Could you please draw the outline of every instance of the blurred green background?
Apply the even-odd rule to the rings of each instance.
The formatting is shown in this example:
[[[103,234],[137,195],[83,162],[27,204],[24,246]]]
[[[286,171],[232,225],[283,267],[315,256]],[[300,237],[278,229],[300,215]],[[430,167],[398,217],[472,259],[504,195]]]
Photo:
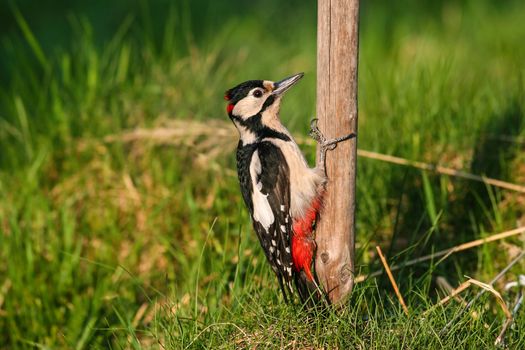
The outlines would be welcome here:
[[[315,146],[305,138],[315,110],[316,46],[316,1],[181,1],[10,1],[0,3],[0,262],[0,348],[169,348],[424,348],[491,347],[501,327],[501,312],[489,297],[477,304],[479,318],[463,317],[450,337],[437,337],[437,331],[457,313],[458,303],[419,317],[441,295],[435,279],[444,276],[455,287],[468,275],[487,282],[524,247],[517,237],[455,255],[442,262],[425,263],[403,269],[395,274],[413,317],[404,316],[384,276],[357,285],[345,314],[312,315],[282,302],[275,279],[265,262],[240,198],[233,155],[237,136],[224,111],[223,91],[247,79],[278,79],[303,70],[307,75],[284,99],[281,116],[313,165]],[[442,165],[525,185],[525,63],[525,6],[522,1],[461,1],[371,0],[361,2],[359,88],[359,148]],[[357,190],[357,274],[378,270],[374,246],[380,244],[393,264],[524,224],[525,200],[522,194],[360,157]],[[517,348],[525,344],[523,314],[519,313],[507,343]],[[514,279],[525,266],[521,262],[496,287]]]

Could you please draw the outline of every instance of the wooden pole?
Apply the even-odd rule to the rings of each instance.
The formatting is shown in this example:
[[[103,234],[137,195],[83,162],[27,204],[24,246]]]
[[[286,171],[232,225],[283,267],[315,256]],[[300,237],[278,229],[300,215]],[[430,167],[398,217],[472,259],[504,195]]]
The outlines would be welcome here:
[[[318,0],[317,73],[317,114],[319,128],[326,138],[330,139],[357,132],[357,79],[358,57],[358,24],[359,0]],[[355,197],[355,190],[357,137],[339,143],[336,149],[327,153],[326,162],[328,181],[324,208],[317,226],[316,238],[317,248],[315,268],[319,281],[334,305],[342,306],[351,292],[354,282]]]

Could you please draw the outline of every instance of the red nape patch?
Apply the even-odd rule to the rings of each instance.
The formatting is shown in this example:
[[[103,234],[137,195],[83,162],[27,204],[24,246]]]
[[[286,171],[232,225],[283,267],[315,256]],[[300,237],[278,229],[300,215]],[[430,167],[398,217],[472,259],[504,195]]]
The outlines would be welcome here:
[[[227,102],[228,101],[231,99],[228,93],[227,92],[224,96],[224,98]]]
[[[228,104],[226,109],[228,114],[231,113],[234,108],[234,104]]]

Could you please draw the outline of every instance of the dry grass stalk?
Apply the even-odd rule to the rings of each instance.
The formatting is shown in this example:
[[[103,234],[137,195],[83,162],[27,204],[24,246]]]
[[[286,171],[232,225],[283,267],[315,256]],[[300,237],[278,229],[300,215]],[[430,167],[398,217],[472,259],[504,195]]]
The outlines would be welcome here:
[[[518,192],[525,193],[525,186],[511,183],[504,181],[483,176],[477,175],[454,169],[428,163],[408,160],[407,159],[378,153],[364,150],[358,150],[357,152],[359,156],[383,161],[395,164],[414,167],[422,170],[433,171],[437,173],[457,177],[480,182],[501,188]]]
[[[140,322],[149,306],[149,304],[145,303],[143,303],[139,308],[136,313],[132,321],[131,326],[134,330],[138,327]],[[132,344],[133,340],[133,337],[142,344],[141,340],[137,337],[139,335],[137,334],[130,333],[127,338],[128,344]]]
[[[494,345],[497,346],[505,347],[505,343],[504,341],[507,329],[513,322],[516,314],[519,309],[520,308],[523,301],[523,294],[521,290],[516,296],[512,312],[512,317],[506,319],[498,336],[495,341]]]
[[[503,298],[499,292],[494,289],[492,285],[486,284],[477,280],[471,278],[466,282],[470,282],[470,284],[472,284],[476,285],[485,290],[491,293],[495,297],[497,302],[500,306],[504,313],[507,319],[513,318],[512,317],[511,313],[509,310]]]
[[[486,292],[486,289],[482,289],[463,309],[452,318],[439,333],[440,336],[444,335],[448,330],[448,329],[464,312],[468,311],[473,304]],[[489,282],[488,286],[492,286],[500,279],[519,261],[525,256],[525,251],[523,251],[514,259],[501,271]]]
[[[205,122],[181,120],[172,120],[168,126],[149,129],[138,128],[121,134],[109,135],[104,138],[104,141],[109,143],[114,142],[132,142],[148,140],[154,141],[160,143],[178,143],[177,141],[195,140],[197,138],[208,136],[223,138],[231,138],[237,136],[233,126],[224,122],[213,120]]]
[[[472,285],[475,285],[489,292],[495,296],[496,300],[500,306],[504,313],[507,319],[512,317],[510,312],[504,300],[499,292],[494,289],[492,285],[481,282],[470,277],[468,280],[462,283],[449,295],[441,300],[436,306],[440,306],[443,305],[453,298],[454,298],[459,294],[468,288]]]
[[[443,277],[439,276],[436,280],[437,285],[441,287],[447,294],[452,294],[454,291],[454,289],[447,280]],[[455,300],[463,306],[465,307],[467,305],[467,301],[458,294],[457,293],[454,297]],[[474,310],[470,312],[471,316],[475,319],[479,319],[479,315],[477,311]],[[434,308],[430,308],[429,310],[430,310]],[[429,311],[427,309],[427,311],[425,313]]]
[[[409,315],[408,309],[402,296],[399,290],[396,282],[394,278],[387,262],[384,256],[380,247],[376,245],[376,249],[378,253],[382,263],[386,271],[394,290],[402,307],[404,311],[407,316]]]
[[[525,275],[519,275],[517,281],[513,282],[507,283],[504,288],[506,291],[514,287],[520,288],[519,292],[516,295],[514,304],[512,310],[512,318],[506,319],[498,336],[496,339],[495,344],[497,346],[505,347],[504,339],[506,332],[508,328],[513,322],[515,317],[523,302],[524,297],[522,288],[525,286]]]
[[[7,294],[12,285],[11,279],[7,278],[0,289],[0,310],[3,305],[5,298],[5,297]]]
[[[499,335],[496,339],[494,345],[499,346],[503,344],[504,336],[507,329],[512,323],[515,312],[519,306],[522,299],[522,294],[518,295],[512,313],[509,310],[503,298],[499,292],[495,290],[491,284],[486,284],[475,279],[469,278],[468,280],[462,283],[454,290],[450,294],[444,298],[438,303],[423,313],[426,314],[435,308],[435,307],[443,305],[449,301],[453,298],[455,298],[462,292],[471,286],[474,285],[481,287],[483,291],[487,291],[491,293],[495,297],[497,302],[500,306],[504,313],[506,318],[501,331]]]
[[[137,328],[138,327],[140,322],[143,318],[150,304],[146,303],[143,303],[139,308],[136,313],[133,319],[131,324],[133,328]]]
[[[441,260],[445,259],[452,254],[461,251],[485,244],[520,234],[525,233],[525,226],[511,230],[492,235],[488,237],[468,242],[431,254],[410,260],[402,264],[392,266],[391,270],[395,271],[401,268],[440,257],[444,257]],[[371,277],[376,277],[382,274],[382,271],[376,271],[368,275],[361,275],[356,277],[355,283],[359,283]]]
[[[434,306],[438,306],[443,305],[453,298],[457,298],[461,292],[468,288],[471,284],[470,280],[467,280],[459,285],[456,289],[453,289],[451,293],[447,296],[440,300],[440,302]]]
[[[182,144],[199,148],[212,149],[210,143],[212,143],[214,149],[218,152],[226,151],[226,148],[220,148],[226,144],[235,145],[237,134],[233,126],[228,121],[214,120],[203,121],[181,120],[172,120],[168,125],[151,129],[137,129],[117,135],[109,135],[104,138],[104,142],[131,142],[149,140],[159,143],[166,144]],[[357,154],[361,157],[383,161],[394,164],[409,166],[428,171],[432,171],[441,174],[485,183],[497,187],[522,193],[525,193],[525,186],[483,176],[473,174],[463,171],[442,166],[418,161],[414,161],[399,157],[358,149]],[[311,143],[314,141],[302,136],[296,137],[296,139],[300,144]],[[207,141],[197,140],[204,137],[212,137]]]
[[[450,284],[446,278],[439,275],[436,279],[436,284],[445,292],[449,295],[453,293],[454,289]],[[454,297],[457,302],[460,302],[464,307],[467,303],[461,296],[457,295]]]
[[[433,307],[425,312],[426,313],[431,310],[436,306],[439,306],[444,304],[471,286],[475,285],[481,288],[485,291],[490,292],[495,298],[505,315],[506,319],[504,323],[501,331],[499,335],[496,339],[494,344],[497,346],[503,344],[503,341],[506,330],[513,320],[513,315],[508,308],[503,298],[499,292],[494,289],[492,285],[484,283],[474,279],[470,278],[468,280],[460,284],[460,286],[454,290],[451,294],[444,298],[437,304]],[[518,305],[519,299],[517,299],[515,305]]]

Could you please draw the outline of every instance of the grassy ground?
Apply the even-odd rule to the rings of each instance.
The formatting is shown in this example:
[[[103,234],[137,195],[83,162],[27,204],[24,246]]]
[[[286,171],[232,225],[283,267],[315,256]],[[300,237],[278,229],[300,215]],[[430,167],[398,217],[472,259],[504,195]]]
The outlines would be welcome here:
[[[307,72],[304,80],[286,98],[282,112],[284,121],[296,135],[305,135],[315,108],[315,3],[266,1],[248,4],[197,1],[117,2],[86,5],[69,1],[66,10],[52,9],[42,15],[27,3],[4,5],[0,98],[0,261],[0,348],[167,348],[439,348],[491,348],[504,316],[492,298],[484,297],[474,307],[479,317],[463,316],[445,337],[437,333],[458,311],[458,302],[423,314],[440,297],[435,280],[442,275],[455,287],[468,276],[487,282],[524,247],[521,239],[509,239],[433,262],[405,268],[395,274],[411,313],[405,317],[384,277],[358,284],[343,314],[306,312],[299,307],[283,305],[274,277],[266,265],[240,198],[233,156],[236,134],[221,135],[226,120],[222,92],[240,81],[257,78],[277,79],[299,71]],[[521,184],[525,183],[525,76],[524,9],[522,2],[443,1],[426,4],[408,0],[392,4],[386,1],[363,1],[361,23],[359,148],[432,162]],[[511,192],[361,158],[358,178],[357,263],[362,274],[379,268],[373,248],[379,243],[392,262],[398,262],[524,224],[525,198]],[[506,339],[512,349],[525,346],[525,318],[522,310]],[[147,138],[135,130],[163,128],[176,134],[166,139],[161,132]],[[503,283],[513,280],[525,266],[521,262],[495,287],[502,292]],[[314,148],[310,143],[302,148],[313,162]],[[514,294],[502,293],[508,301]]]

